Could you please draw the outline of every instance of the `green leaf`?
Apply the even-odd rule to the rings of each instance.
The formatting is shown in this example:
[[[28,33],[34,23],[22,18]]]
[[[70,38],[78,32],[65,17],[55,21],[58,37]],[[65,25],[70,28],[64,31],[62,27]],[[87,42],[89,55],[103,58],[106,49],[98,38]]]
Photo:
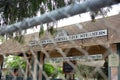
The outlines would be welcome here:
[[[55,68],[50,64],[44,64],[43,68],[47,75],[50,76],[54,73]]]

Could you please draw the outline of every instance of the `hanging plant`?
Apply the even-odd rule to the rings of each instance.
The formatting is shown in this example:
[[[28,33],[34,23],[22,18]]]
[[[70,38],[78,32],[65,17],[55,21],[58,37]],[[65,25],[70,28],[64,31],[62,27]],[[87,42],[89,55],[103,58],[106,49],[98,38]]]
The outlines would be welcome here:
[[[57,24],[57,22],[51,22],[53,23],[48,23],[47,26],[47,31],[52,35],[53,35],[57,32],[57,28],[56,30],[57,26],[56,28],[54,27],[58,25]]]
[[[39,36],[40,38],[43,34],[44,36],[45,30],[44,32],[44,28],[43,24],[40,28],[39,32]]]
[[[22,35],[18,36],[17,36],[13,38],[13,39],[22,44],[26,41],[24,41],[24,36]]]
[[[48,32],[52,35],[54,35],[57,31],[52,25],[48,30]]]

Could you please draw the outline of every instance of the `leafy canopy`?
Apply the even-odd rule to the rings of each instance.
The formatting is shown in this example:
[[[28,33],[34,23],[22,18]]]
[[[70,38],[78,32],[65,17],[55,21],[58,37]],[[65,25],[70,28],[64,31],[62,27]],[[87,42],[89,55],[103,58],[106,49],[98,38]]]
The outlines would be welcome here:
[[[56,9],[67,5],[72,3],[75,0],[0,0],[0,24],[1,26],[8,25],[15,23],[19,21],[21,21],[25,19],[25,18],[29,18],[37,15],[39,11],[41,13],[39,14],[47,13],[45,12],[51,11]],[[48,30],[51,34],[52,34],[57,31],[53,30],[53,26],[50,26]],[[40,32],[39,34],[40,36],[44,34],[44,31],[43,26],[42,26],[39,32]],[[16,36],[22,37],[20,36],[18,36],[22,34],[22,31],[18,32],[16,32]],[[12,34],[6,34],[8,38],[12,37],[14,35]],[[20,42],[20,40],[17,41]]]
[[[0,0],[0,12],[2,19],[3,17],[4,24],[9,24],[14,23],[18,21],[20,21],[27,17],[31,17],[36,16],[38,11],[40,11],[41,15],[42,14],[48,11],[54,10],[56,9],[64,6],[71,3],[73,1],[71,0]]]

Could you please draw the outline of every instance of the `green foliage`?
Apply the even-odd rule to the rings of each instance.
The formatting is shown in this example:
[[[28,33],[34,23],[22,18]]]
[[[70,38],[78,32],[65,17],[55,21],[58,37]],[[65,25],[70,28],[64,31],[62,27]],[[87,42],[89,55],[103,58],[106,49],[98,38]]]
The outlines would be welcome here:
[[[63,71],[62,67],[57,67],[58,74],[59,73],[63,73]]]
[[[45,31],[44,30],[44,26],[43,25],[40,27],[39,36],[40,38],[43,34],[44,36]]]
[[[42,12],[40,13],[42,14],[46,12],[46,10],[49,11],[53,10],[57,8],[59,8],[65,6],[65,4],[64,0],[53,0],[55,4],[55,6],[52,2],[52,0],[3,0],[0,2],[0,6],[1,10],[0,13],[3,13],[2,18],[3,16],[4,24],[11,24],[17,22],[15,21],[20,21],[27,17],[31,17],[36,16],[38,11]],[[68,2],[71,3],[69,2],[73,0],[71,0]]]
[[[55,0],[56,3],[58,8],[65,6],[65,4],[64,0]],[[70,1],[71,1],[72,0],[70,0]]]
[[[2,19],[3,17],[3,21],[4,23],[2,24],[10,24],[23,20],[24,18],[36,16],[38,11],[40,11],[41,15],[42,14],[46,12],[54,10],[58,8],[60,8],[64,6],[68,5],[75,2],[77,0],[66,0],[68,2],[66,3],[65,4],[65,0],[2,0],[1,2],[0,0],[0,12]],[[91,17],[94,22],[95,15]],[[93,12],[97,12],[101,10],[95,10],[97,11],[93,11]],[[111,10],[106,10],[109,11]],[[91,9],[90,11],[92,11]]]
[[[54,66],[50,64],[44,64],[43,68],[46,73],[49,77],[51,76],[52,77],[56,77],[57,76],[57,72]]]
[[[20,57],[18,56],[10,56],[12,55],[9,56],[5,58],[5,67],[10,69],[19,68],[25,69],[26,67],[26,61]]]
[[[57,31],[52,25],[48,30],[48,32],[52,35],[54,35]]]
[[[16,23],[16,22],[24,20],[25,18],[29,18],[37,15],[38,12],[40,12],[40,14],[44,14],[46,12],[51,11],[64,6],[66,5],[64,1],[65,0],[2,0],[0,3],[0,15],[1,13],[0,17],[2,18],[3,22],[1,25],[3,26],[3,24],[7,24],[5,25]],[[21,43],[23,43],[23,40],[22,41],[21,38],[23,39],[23,36],[22,38],[20,35],[18,39],[18,36],[14,39]],[[53,35],[55,32],[56,31],[52,28],[54,27],[51,27],[49,32]],[[40,36],[44,34],[44,31],[42,26],[41,29],[39,33]],[[67,1],[69,2],[69,4],[73,1],[71,0]]]

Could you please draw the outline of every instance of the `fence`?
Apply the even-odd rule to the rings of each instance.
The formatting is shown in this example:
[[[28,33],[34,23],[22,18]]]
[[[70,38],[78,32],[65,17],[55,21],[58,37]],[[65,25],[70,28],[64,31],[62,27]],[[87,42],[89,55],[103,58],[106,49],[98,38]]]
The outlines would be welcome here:
[[[102,18],[96,19],[95,22],[89,21],[78,23],[72,24],[67,26],[56,28],[55,29],[55,33],[51,35],[47,29],[43,35],[42,35],[38,32],[22,36],[16,40],[14,39],[10,39],[1,44],[0,47],[1,54],[0,58],[0,62],[2,74],[5,80],[113,80],[114,77],[116,79],[114,80],[119,80],[119,76],[118,75],[120,74],[119,69],[119,60],[120,38],[119,33],[120,27],[119,29],[120,21],[120,15],[118,14],[111,16],[105,17],[102,13]],[[47,26],[51,28],[51,24],[57,24],[55,19],[50,16],[50,20],[55,20],[55,22],[51,23],[50,26],[46,25],[46,24],[42,26]],[[72,15],[63,12],[65,16],[69,17]],[[6,29],[6,32],[9,33],[9,29]],[[23,43],[20,43],[19,40],[22,41],[23,39]],[[3,33],[1,32],[0,34],[4,34],[4,31]],[[120,7],[119,4],[116,6]],[[56,26],[58,25],[53,25]],[[15,30],[10,30],[13,31]]]

